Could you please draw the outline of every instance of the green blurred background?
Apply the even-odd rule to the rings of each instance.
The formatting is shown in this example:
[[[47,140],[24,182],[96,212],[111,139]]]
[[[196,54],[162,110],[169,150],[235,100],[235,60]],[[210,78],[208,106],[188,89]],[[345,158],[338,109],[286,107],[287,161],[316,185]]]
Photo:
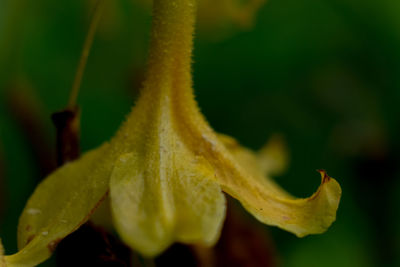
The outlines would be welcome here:
[[[233,25],[200,31],[195,41],[194,62],[194,85],[199,105],[212,126],[218,131],[233,136],[246,146],[257,149],[272,135],[278,133],[285,137],[290,151],[290,161],[287,171],[275,179],[288,191],[300,197],[309,196],[317,187],[320,179],[316,169],[323,168],[342,185],[343,195],[336,221],[326,234],[299,239],[277,228],[265,227],[270,234],[282,266],[400,266],[400,179],[399,148],[400,120],[399,116],[400,94],[400,1],[386,0],[271,0],[258,11],[256,22],[251,28],[244,30]],[[16,233],[18,217],[26,201],[53,158],[55,138],[50,113],[65,108],[87,29],[93,1],[71,0],[0,0],[0,234],[8,254],[16,252]],[[78,102],[82,110],[81,142],[83,151],[93,148],[111,137],[130,109],[142,81],[151,20],[149,12],[133,0],[114,0],[108,2],[89,59]]]

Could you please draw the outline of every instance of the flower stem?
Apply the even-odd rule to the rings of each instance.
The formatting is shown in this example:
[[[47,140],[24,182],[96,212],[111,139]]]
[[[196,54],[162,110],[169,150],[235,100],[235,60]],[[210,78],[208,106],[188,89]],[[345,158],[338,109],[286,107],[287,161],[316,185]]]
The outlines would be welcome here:
[[[196,0],[154,0],[153,11],[153,20],[148,68],[145,85],[143,91],[150,91],[159,90],[163,88],[172,88],[176,78],[179,77],[180,81],[191,87],[191,59],[193,44],[193,38],[196,8]]]
[[[74,80],[70,93],[68,105],[68,108],[73,109],[76,105],[77,99],[83,76],[86,65],[90,50],[92,46],[95,34],[102,14],[102,10],[104,9],[104,0],[98,0],[96,4],[93,12],[93,16],[90,24],[88,33],[86,37],[81,56],[76,74]]]

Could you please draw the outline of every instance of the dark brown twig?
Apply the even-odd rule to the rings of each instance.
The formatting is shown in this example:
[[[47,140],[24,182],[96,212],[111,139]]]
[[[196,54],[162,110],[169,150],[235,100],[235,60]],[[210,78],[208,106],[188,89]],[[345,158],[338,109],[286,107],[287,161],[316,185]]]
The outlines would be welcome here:
[[[52,120],[56,128],[56,136],[57,158],[57,162],[59,166],[60,166],[67,162],[74,160],[78,158],[80,154],[80,112],[78,108],[73,109],[66,109],[62,111],[54,113],[52,116]]]

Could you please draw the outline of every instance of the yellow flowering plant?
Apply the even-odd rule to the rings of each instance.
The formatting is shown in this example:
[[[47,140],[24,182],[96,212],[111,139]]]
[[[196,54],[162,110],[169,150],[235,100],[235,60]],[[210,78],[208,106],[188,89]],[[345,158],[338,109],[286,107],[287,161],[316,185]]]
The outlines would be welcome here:
[[[59,241],[77,229],[88,220],[98,205],[109,195],[114,227],[124,242],[143,255],[151,257],[159,254],[174,242],[212,246],[218,239],[225,216],[226,208],[225,192],[240,201],[246,210],[263,223],[279,227],[300,237],[324,232],[335,219],[341,193],[340,185],[321,170],[322,183],[311,197],[303,199],[295,198],[282,189],[267,176],[272,169],[265,161],[271,153],[268,149],[256,153],[240,146],[233,138],[215,133],[201,114],[193,95],[191,71],[191,60],[197,0],[155,0],[153,7],[153,23],[147,74],[139,99],[124,123],[110,141],[88,152],[75,161],[66,164],[47,177],[36,189],[23,210],[18,227],[18,242],[19,250],[16,254],[0,258],[0,266],[34,266],[49,258]]]

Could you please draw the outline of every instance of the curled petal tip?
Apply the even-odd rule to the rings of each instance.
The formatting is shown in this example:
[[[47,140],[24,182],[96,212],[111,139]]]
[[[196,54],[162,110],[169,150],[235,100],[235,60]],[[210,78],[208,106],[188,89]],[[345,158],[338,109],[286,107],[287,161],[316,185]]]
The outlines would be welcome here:
[[[324,169],[318,169],[317,172],[319,172],[321,176],[322,181],[322,185],[323,184],[330,181],[331,178]]]

